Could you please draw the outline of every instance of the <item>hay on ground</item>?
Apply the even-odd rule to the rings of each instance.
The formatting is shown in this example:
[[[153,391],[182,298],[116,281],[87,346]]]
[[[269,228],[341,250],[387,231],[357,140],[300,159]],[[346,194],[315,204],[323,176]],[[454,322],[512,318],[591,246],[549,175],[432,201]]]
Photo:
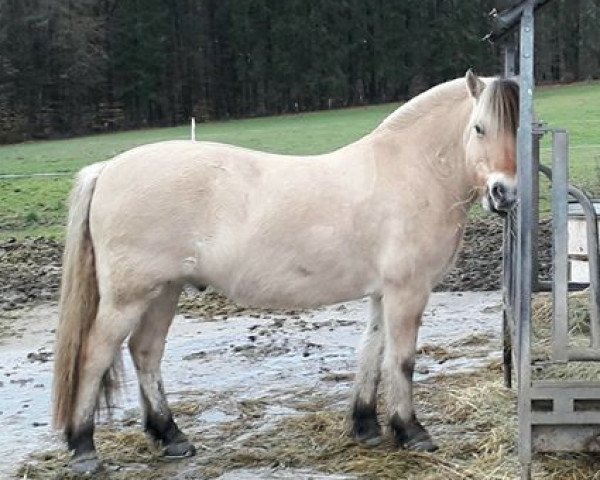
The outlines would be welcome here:
[[[182,408],[180,413],[189,413],[188,432],[199,448],[199,455],[193,459],[174,464],[161,461],[159,451],[151,446],[139,429],[118,427],[98,429],[97,442],[102,458],[110,459],[107,479],[137,479],[170,478],[177,470],[202,478],[214,478],[226,472],[242,468],[301,468],[326,473],[349,474],[366,479],[394,479],[401,478],[437,480],[474,479],[518,479],[519,469],[516,448],[517,442],[515,400],[515,392],[503,387],[499,364],[495,363],[471,373],[437,377],[432,381],[416,385],[416,402],[422,422],[427,426],[440,445],[440,450],[432,454],[398,450],[390,440],[376,448],[368,449],[355,444],[348,436],[346,413],[333,407],[339,403],[340,398],[320,394],[311,399],[303,398],[297,413],[277,421],[264,416],[268,406],[281,404],[277,398],[264,398],[253,401],[238,402],[238,418],[206,429],[189,430],[193,424],[201,424],[194,409]],[[535,479],[596,479],[600,470],[600,458],[586,455],[539,455],[535,463]],[[69,478],[66,451],[60,450],[39,454],[28,460],[21,470],[29,479],[50,478]],[[308,402],[313,402],[316,408],[309,408]]]
[[[391,479],[436,480],[481,479],[494,480],[519,478],[520,473],[517,452],[516,392],[503,387],[500,363],[496,362],[469,373],[439,376],[432,380],[415,386],[416,405],[422,422],[426,425],[440,446],[440,450],[432,454],[398,450],[390,439],[376,448],[368,449],[358,445],[348,436],[347,413],[339,410],[339,404],[349,404],[349,398],[313,389],[291,391],[282,386],[281,391],[268,397],[239,401],[232,398],[190,398],[173,406],[177,418],[199,450],[198,457],[174,464],[163,462],[159,450],[149,442],[139,428],[120,426],[99,428],[97,434],[98,451],[107,461],[107,471],[98,478],[151,480],[157,478],[168,478],[185,471],[186,478],[214,478],[236,469],[269,468],[298,468],[333,474],[349,474],[362,479]],[[539,296],[534,303],[535,358],[539,362],[533,374],[540,378],[577,378],[598,379],[599,371],[597,365],[555,365],[548,363],[550,348],[551,306],[549,296]],[[600,456],[578,454],[549,455],[537,455],[534,464],[534,479],[600,479]],[[21,466],[20,475],[30,479],[71,478],[67,467],[68,455],[65,450],[55,450],[34,455]],[[571,295],[570,335],[572,343],[585,342],[590,327],[585,295]],[[230,417],[220,423],[206,424],[201,414],[214,406],[225,408]],[[419,353],[440,359],[453,355],[457,349],[448,350],[435,345],[424,345]],[[450,347],[478,346],[486,342],[484,337],[465,337],[464,341]],[[297,412],[282,418],[268,414],[272,406]]]

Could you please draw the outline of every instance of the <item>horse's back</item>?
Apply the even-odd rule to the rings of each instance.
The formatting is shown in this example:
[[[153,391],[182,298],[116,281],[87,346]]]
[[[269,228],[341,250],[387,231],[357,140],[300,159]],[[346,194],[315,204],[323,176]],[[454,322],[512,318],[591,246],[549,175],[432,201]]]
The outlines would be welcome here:
[[[181,142],[166,142],[139,147],[120,155],[106,165],[97,183],[91,209],[91,229],[95,247],[104,260],[98,267],[110,278],[134,274],[146,289],[165,282],[180,281],[214,285],[239,300],[249,303],[309,303],[305,300],[290,298],[296,292],[312,292],[313,303],[326,303],[331,298],[354,296],[365,289],[356,286],[357,272],[365,268],[356,257],[353,240],[348,237],[354,230],[350,198],[357,199],[361,194],[339,186],[341,172],[329,163],[313,158],[279,156],[220,144]],[[334,283],[331,294],[319,298],[318,284]],[[352,178],[352,171],[347,169],[346,178]]]

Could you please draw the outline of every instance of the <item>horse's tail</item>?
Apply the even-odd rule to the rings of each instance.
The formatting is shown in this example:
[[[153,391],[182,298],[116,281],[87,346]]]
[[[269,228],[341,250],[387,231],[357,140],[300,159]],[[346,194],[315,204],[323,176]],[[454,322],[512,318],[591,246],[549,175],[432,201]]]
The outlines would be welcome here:
[[[53,389],[53,424],[57,429],[69,428],[75,405],[79,384],[80,372],[85,361],[84,354],[87,340],[98,310],[99,298],[94,250],[89,227],[90,206],[97,180],[106,163],[97,163],[81,170],[71,194],[62,269],[62,276],[59,311],[59,321],[56,338]],[[103,386],[110,386],[111,382],[107,375],[103,380]]]

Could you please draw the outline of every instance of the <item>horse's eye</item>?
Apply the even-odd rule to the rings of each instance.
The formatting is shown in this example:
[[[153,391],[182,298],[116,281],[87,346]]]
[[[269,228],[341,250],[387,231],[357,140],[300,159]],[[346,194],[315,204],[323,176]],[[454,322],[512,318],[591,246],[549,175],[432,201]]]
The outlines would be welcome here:
[[[474,126],[475,132],[476,130],[477,135],[482,136],[484,133],[484,131],[481,125],[477,124]]]

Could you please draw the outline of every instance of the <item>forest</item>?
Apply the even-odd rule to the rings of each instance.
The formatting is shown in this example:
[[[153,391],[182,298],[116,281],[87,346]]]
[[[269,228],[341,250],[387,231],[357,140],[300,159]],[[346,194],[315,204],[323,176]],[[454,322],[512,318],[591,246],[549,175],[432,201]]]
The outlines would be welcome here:
[[[480,40],[489,31],[488,12],[508,2],[497,0],[0,0],[0,143],[185,123],[193,116],[199,121],[288,113],[405,100],[435,84],[462,75],[469,66],[481,74],[495,74],[501,71],[500,45]],[[600,0],[556,0],[543,7],[538,15],[536,70],[537,79],[542,83],[583,81],[600,77]]]

